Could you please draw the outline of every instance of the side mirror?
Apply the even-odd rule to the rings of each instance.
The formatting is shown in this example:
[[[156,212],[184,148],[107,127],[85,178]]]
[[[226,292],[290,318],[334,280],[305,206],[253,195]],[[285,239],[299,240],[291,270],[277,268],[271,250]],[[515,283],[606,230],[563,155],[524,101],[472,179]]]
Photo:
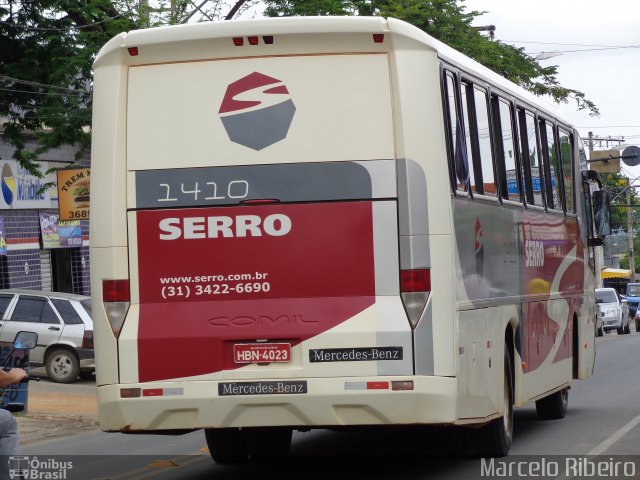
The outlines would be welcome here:
[[[600,190],[593,192],[593,200],[594,218],[596,234],[596,237],[601,238],[611,234],[610,211],[610,200],[607,192],[603,190]]]
[[[38,334],[34,332],[19,331],[16,336],[13,343],[15,349],[33,349],[37,344]]]

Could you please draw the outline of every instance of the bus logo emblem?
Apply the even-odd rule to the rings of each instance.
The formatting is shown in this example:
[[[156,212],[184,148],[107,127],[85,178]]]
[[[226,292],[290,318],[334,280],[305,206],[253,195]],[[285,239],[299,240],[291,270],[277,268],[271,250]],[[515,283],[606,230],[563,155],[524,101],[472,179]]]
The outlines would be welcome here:
[[[282,81],[257,72],[254,72],[228,85],[219,112],[222,123],[231,141],[258,151],[282,140],[286,137],[296,109],[286,86]]]

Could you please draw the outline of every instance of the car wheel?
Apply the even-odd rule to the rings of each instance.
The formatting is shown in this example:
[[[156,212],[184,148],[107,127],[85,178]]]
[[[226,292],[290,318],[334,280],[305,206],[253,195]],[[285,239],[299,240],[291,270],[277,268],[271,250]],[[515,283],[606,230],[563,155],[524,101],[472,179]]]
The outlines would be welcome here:
[[[79,374],[79,361],[75,353],[67,349],[55,349],[48,354],[45,364],[47,374],[50,380],[57,383],[71,383],[75,381]]]
[[[640,332],[640,319],[636,318],[635,321],[635,326],[636,332]]]
[[[602,337],[604,334],[603,328],[601,327],[597,329],[597,335],[598,337]]]
[[[630,334],[630,327],[628,321],[625,325],[624,329],[624,333],[626,334]]]

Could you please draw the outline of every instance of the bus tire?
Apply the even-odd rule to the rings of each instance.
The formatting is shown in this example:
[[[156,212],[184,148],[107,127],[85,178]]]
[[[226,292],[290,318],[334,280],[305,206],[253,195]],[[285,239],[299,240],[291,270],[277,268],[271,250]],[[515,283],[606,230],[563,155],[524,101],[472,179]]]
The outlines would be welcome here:
[[[209,452],[213,460],[219,464],[225,464],[240,463],[248,461],[249,457],[249,452],[243,432],[238,428],[216,428],[214,429],[205,429],[205,437]]]
[[[511,447],[513,438],[513,406],[514,394],[511,356],[509,350],[505,345],[504,364],[504,388],[503,390],[505,410],[503,416],[476,430],[472,431],[474,447],[477,454],[484,457],[501,457],[507,454]]]
[[[560,419],[565,417],[568,406],[568,388],[565,388],[552,394],[535,402],[537,414],[542,419]]]
[[[249,428],[244,430],[248,447],[250,459],[255,462],[272,462],[281,460],[288,456],[291,444],[292,434],[292,429],[284,427],[265,427],[263,428]]]

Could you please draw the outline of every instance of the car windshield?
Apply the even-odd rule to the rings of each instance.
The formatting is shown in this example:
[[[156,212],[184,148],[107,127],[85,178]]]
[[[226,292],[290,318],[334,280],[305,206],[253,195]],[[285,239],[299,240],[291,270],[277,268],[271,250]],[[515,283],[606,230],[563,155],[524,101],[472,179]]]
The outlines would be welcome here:
[[[631,296],[635,297],[640,296],[640,284],[636,285],[628,285],[627,288],[627,296]]]
[[[614,291],[610,290],[605,290],[603,291],[597,291],[595,292],[596,300],[600,303],[617,303],[617,297]]]

